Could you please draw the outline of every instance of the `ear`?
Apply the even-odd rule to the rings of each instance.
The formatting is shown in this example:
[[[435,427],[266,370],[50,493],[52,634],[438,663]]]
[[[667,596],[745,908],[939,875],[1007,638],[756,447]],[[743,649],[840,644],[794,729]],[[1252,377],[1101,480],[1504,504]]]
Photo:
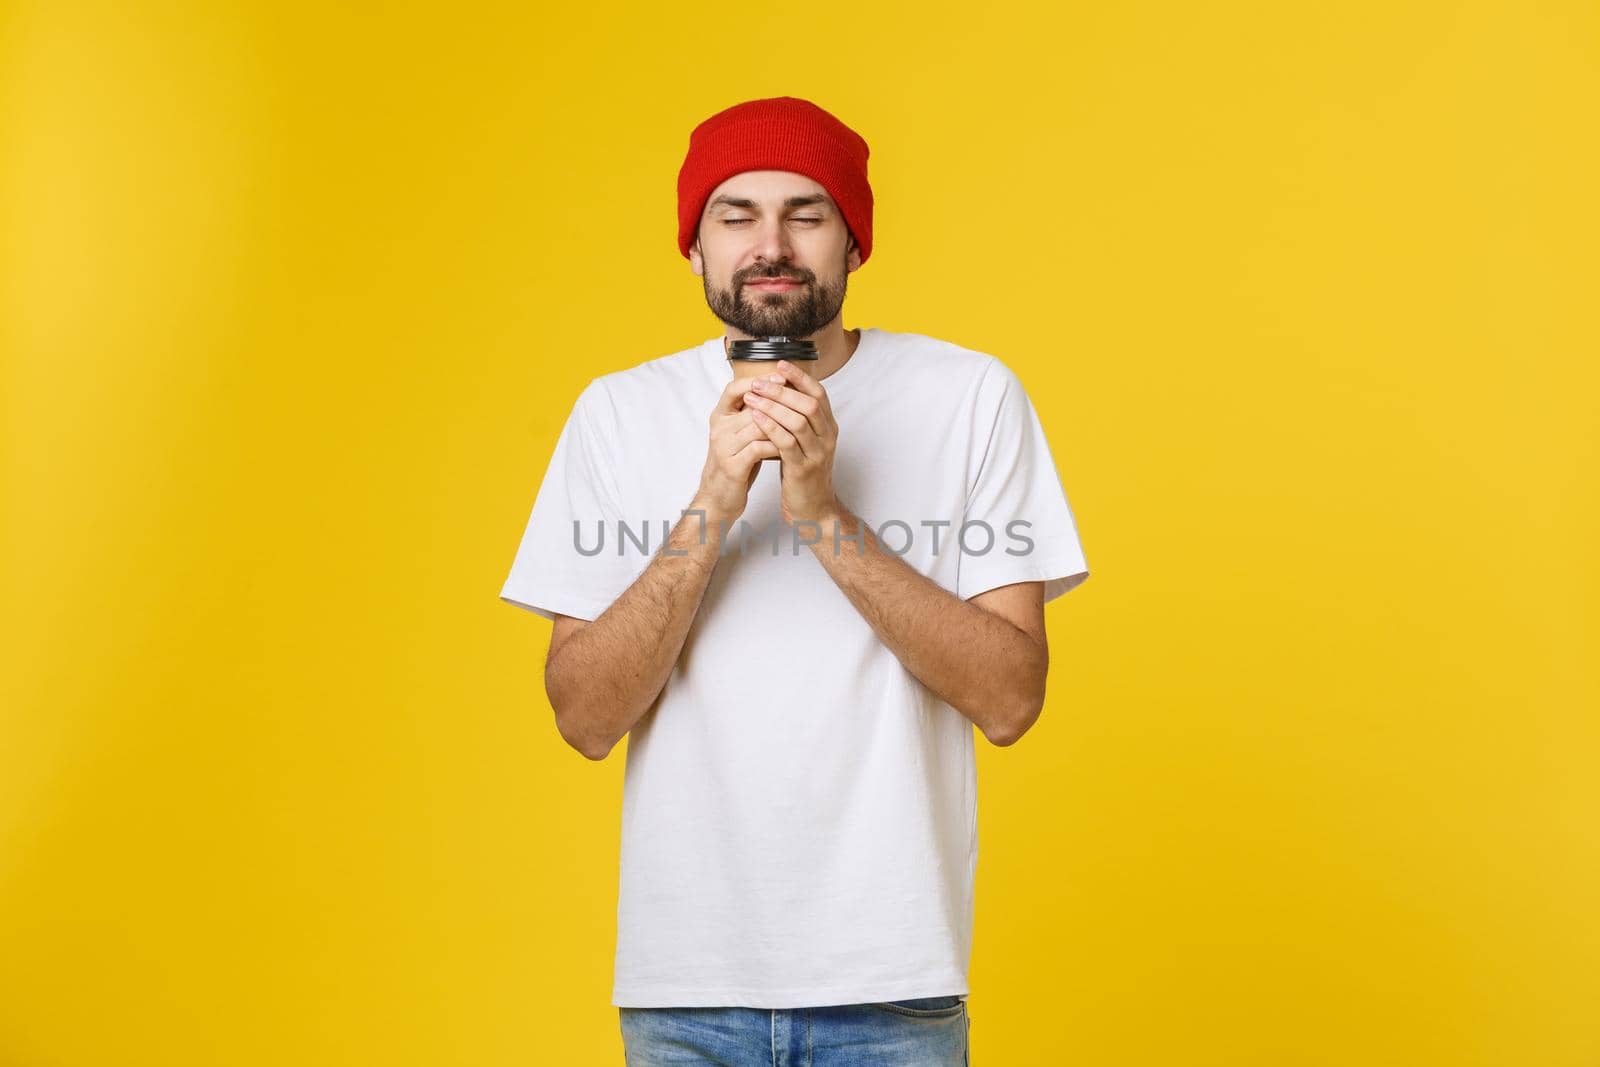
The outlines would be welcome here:
[[[847,273],[852,273],[859,269],[861,262],[859,247],[852,232],[847,245]]]
[[[695,276],[705,276],[703,256],[700,249],[700,241],[698,233],[689,251],[689,257],[692,271]]]

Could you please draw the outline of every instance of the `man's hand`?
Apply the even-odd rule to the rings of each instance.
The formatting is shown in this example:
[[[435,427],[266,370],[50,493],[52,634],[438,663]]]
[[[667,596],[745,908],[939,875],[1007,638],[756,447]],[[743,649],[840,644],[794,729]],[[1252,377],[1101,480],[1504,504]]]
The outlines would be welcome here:
[[[824,524],[840,510],[831,479],[838,430],[826,392],[818,381],[789,361],[780,361],[774,369],[783,381],[772,381],[768,374],[752,380],[750,391],[743,396],[745,405],[752,413],[755,423],[779,452],[781,471],[781,516],[790,525],[803,521]]]
[[[709,418],[708,452],[694,504],[709,511],[707,522],[732,521],[745,511],[748,492],[758,474],[762,459],[778,458],[778,449],[752,420],[753,412],[740,404],[751,384],[751,380],[734,378],[725,385]]]

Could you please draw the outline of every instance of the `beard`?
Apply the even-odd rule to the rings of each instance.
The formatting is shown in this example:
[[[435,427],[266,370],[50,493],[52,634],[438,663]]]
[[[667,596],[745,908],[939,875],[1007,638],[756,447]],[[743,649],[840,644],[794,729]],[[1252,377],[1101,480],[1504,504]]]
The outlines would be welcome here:
[[[847,264],[833,284],[821,282],[810,272],[794,266],[755,269],[736,275],[730,288],[713,287],[708,273],[704,277],[705,296],[711,311],[726,325],[754,337],[782,336],[792,338],[806,338],[828,325],[839,315],[846,295],[848,270]],[[762,292],[747,288],[747,282],[770,277],[784,277],[799,280],[797,288],[777,292]]]

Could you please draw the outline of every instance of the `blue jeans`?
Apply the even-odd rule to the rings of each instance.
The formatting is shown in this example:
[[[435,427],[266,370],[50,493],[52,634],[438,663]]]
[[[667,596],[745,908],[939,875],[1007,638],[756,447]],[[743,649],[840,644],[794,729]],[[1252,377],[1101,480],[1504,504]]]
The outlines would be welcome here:
[[[965,996],[944,996],[887,1002],[790,1009],[760,1009],[743,1007],[619,1008],[627,1067],[678,1067],[683,1064],[726,1067],[970,1067],[968,1036],[969,1026]]]

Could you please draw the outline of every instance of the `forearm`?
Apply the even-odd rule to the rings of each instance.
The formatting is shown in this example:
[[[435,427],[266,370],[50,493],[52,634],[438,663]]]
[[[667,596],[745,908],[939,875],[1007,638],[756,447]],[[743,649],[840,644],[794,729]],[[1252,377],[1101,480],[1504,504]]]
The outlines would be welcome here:
[[[562,736],[591,759],[602,759],[650,708],[668,680],[717,563],[720,544],[717,515],[707,512],[704,526],[692,509],[706,510],[698,500],[690,504],[691,513],[682,516],[645,570],[603,613],[568,639],[546,663],[546,690]]]
[[[997,614],[958,598],[896,556],[884,550],[868,526],[846,509],[821,523],[821,536],[810,548],[838,586],[907,670],[931,691],[973,721],[991,742],[1010,744],[1027,728],[1040,703],[1047,667],[1046,654],[1030,636]]]

